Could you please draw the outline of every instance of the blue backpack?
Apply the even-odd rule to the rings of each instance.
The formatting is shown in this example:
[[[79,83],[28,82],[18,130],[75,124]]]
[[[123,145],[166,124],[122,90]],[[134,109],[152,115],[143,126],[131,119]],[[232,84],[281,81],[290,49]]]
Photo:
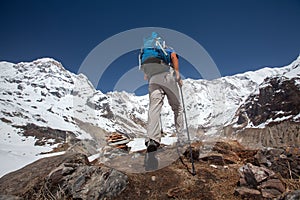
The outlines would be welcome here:
[[[173,53],[174,51],[172,48],[168,47],[166,47],[165,42],[156,32],[152,32],[152,34],[150,37],[146,38],[144,38],[144,43],[142,49],[141,47],[141,52],[139,57],[140,65],[144,63],[147,59],[152,58],[156,58],[161,60],[164,64],[172,66],[171,55],[172,51]]]

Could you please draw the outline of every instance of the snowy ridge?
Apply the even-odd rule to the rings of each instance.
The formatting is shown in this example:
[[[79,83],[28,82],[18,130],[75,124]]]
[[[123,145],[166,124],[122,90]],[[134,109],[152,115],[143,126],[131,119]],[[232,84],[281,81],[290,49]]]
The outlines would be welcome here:
[[[72,113],[70,101],[72,103],[72,97],[71,93],[73,89],[74,82],[71,73],[65,70],[60,63],[52,59],[40,59],[30,63],[20,63],[16,65],[6,65],[6,71],[5,75],[1,77],[1,86],[0,90],[1,94],[1,113],[2,117],[10,121],[14,125],[25,125],[29,123],[33,123],[39,126],[45,126],[62,130],[68,130],[76,132],[76,127],[68,122]]]

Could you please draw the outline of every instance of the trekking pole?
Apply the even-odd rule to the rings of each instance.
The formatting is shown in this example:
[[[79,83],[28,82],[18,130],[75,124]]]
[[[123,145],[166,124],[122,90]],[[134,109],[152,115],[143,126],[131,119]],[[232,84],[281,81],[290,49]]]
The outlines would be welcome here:
[[[178,83],[178,85],[180,89],[182,104],[184,115],[185,119],[185,123],[187,132],[189,147],[190,154],[192,166],[192,174],[193,176],[196,175],[194,164],[194,162],[192,150],[190,138],[188,127],[186,112],[185,107],[183,95],[182,88]]]
[[[160,120],[161,130],[161,134],[163,134],[163,128],[161,115],[160,113]]]

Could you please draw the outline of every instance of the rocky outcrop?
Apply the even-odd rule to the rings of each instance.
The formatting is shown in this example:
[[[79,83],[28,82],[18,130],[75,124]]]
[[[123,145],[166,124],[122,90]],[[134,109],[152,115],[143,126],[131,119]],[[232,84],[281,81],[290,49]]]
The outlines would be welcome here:
[[[75,134],[69,131],[60,130],[58,129],[53,129],[49,127],[42,127],[32,123],[28,123],[28,124],[22,126],[12,125],[16,128],[18,128],[22,130],[22,132],[21,134],[26,137],[32,136],[33,137],[36,139],[35,145],[42,146],[46,145],[50,145],[62,143],[66,141],[67,134],[68,135],[74,137],[75,137]]]
[[[119,171],[103,166],[91,166],[86,156],[78,153],[72,153],[48,158],[44,158],[33,163],[21,169],[3,176],[0,180],[0,195],[10,195],[27,199],[103,199],[112,197],[117,195],[127,186],[127,176]]]
[[[285,148],[265,148],[259,151],[258,152],[255,156],[256,164],[260,166],[268,168],[268,169],[272,170],[278,174],[283,178],[288,179],[295,180],[299,179],[300,171],[300,150],[299,148],[291,147],[287,147]]]
[[[251,95],[246,102],[240,109],[238,124],[241,124],[248,119],[252,122],[255,127],[263,123],[267,123],[267,120],[286,117],[288,118],[292,118],[300,113],[300,90],[297,84],[300,78],[296,78],[288,79],[284,77],[274,77],[265,79],[263,85],[260,86],[258,94]]]
[[[235,194],[240,196],[246,199],[271,199],[276,198],[282,196],[281,200],[290,197],[286,197],[285,192],[294,188],[297,189],[296,185],[300,185],[298,182],[300,173],[300,149],[293,147],[287,147],[285,148],[265,148],[261,150],[257,151],[253,158],[252,163],[247,163],[239,168],[240,178],[235,191]]]
[[[266,168],[262,167],[255,166],[250,163],[245,164],[247,165],[242,166],[239,170],[240,175],[240,179],[238,183],[238,186],[235,192],[243,198],[250,199],[251,199],[274,198],[280,195],[284,192],[285,192],[285,187],[278,177],[279,176],[276,176],[275,172]]]

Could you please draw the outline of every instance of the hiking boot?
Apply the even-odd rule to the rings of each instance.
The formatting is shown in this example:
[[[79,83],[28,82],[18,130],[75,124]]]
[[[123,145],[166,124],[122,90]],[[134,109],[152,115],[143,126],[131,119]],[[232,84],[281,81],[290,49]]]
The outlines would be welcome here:
[[[145,142],[145,143],[147,147],[147,152],[153,152],[157,150],[157,149],[160,145],[160,143],[159,143],[154,140],[150,139],[149,141]]]

